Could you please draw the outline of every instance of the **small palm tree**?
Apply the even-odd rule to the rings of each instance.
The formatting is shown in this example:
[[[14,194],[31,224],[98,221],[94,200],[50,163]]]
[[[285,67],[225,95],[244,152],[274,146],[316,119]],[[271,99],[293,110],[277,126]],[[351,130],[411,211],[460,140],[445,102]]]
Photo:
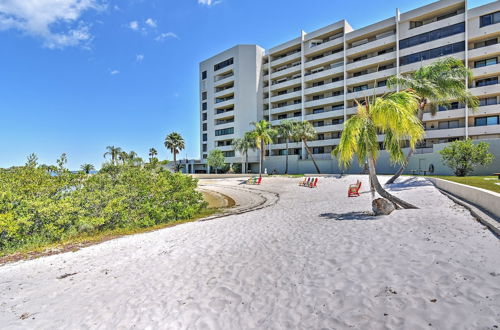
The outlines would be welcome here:
[[[296,129],[295,126],[296,128],[297,123],[293,121],[289,120],[282,120],[277,130],[279,139],[280,138],[285,139],[286,144],[285,173],[286,174],[288,174],[289,152],[289,142],[293,140]]]
[[[243,172],[244,173],[246,174],[248,166],[248,151],[251,150],[255,150],[256,146],[255,143],[255,139],[253,139],[250,132],[246,132],[243,138],[238,138],[233,140],[233,145],[235,149],[243,155],[244,154],[245,159],[244,163]]]
[[[149,151],[149,159],[151,164],[154,160],[157,160],[156,157],[158,154],[157,150],[154,148],[150,148]]]
[[[306,141],[312,140],[317,138],[317,133],[315,129],[311,123],[307,121],[302,122],[298,122],[294,127],[294,131],[293,135],[295,140],[303,142],[306,150],[309,156],[313,162],[318,174],[320,174],[320,170]]]
[[[122,152],[121,148],[113,146],[107,146],[106,149],[107,150],[104,154],[104,158],[106,158],[108,156],[112,157],[111,158],[111,163],[115,166],[118,159],[119,154]]]
[[[374,189],[383,197],[391,201],[397,206],[405,208],[416,208],[415,206],[400,199],[387,192],[380,184],[376,175],[375,163],[379,152],[378,133],[385,134],[384,145],[390,156],[391,161],[395,163],[403,163],[405,159],[401,146],[405,139],[409,141],[410,147],[414,148],[417,142],[421,140],[424,135],[423,126],[415,115],[418,109],[418,98],[413,92],[405,91],[376,98],[371,101],[366,97],[364,104],[358,104],[358,112],[345,122],[343,133],[338,146],[332,153],[338,159],[340,166],[349,166],[355,154],[361,166],[367,159],[372,193],[374,197]]]
[[[259,177],[262,177],[263,162],[265,155],[265,149],[266,145],[272,143],[273,139],[277,132],[271,127],[270,123],[265,120],[261,120],[260,122],[253,122],[254,130],[249,133],[251,138],[255,141],[256,147],[260,150],[259,173]]]
[[[387,84],[389,88],[399,86],[405,89],[412,90],[418,97],[418,108],[417,117],[422,122],[426,105],[430,104],[431,115],[435,115],[439,106],[448,106],[451,100],[455,100],[461,103],[466,104],[475,111],[479,105],[478,99],[469,92],[465,83],[472,80],[472,71],[464,66],[461,60],[450,57],[435,62],[423,67],[412,73],[403,74],[399,77],[396,76],[389,78]],[[411,157],[415,149],[411,147],[405,161],[397,172],[386,184],[394,183],[397,178],[401,175],[407,166]]]
[[[173,155],[174,159],[174,170],[177,171],[177,154],[185,148],[185,144],[184,140],[180,134],[175,132],[173,132],[166,136],[164,143],[165,147],[170,150]]]
[[[81,167],[80,167],[83,172],[88,175],[89,173],[90,175],[90,172],[95,170],[95,167],[91,164],[88,163],[81,165]]]

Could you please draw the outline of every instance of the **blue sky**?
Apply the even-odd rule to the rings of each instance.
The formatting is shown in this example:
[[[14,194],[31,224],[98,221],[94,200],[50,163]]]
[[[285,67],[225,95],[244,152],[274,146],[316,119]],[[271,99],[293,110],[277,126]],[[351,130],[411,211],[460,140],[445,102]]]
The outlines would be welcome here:
[[[187,147],[181,157],[199,157],[198,62],[236,44],[259,44],[266,49],[298,36],[301,30],[311,31],[345,18],[355,29],[392,16],[397,6],[406,11],[433,1],[358,0],[355,7],[342,0],[68,0],[0,0],[0,167],[24,164],[27,155],[34,152],[43,163],[52,164],[63,151],[69,155],[68,168],[75,169],[88,162],[100,167],[106,145],[119,146],[126,150],[133,150],[146,159],[149,147],[159,150],[161,159],[172,158],[163,145],[165,134],[178,131],[185,138]],[[473,7],[490,2],[490,0],[471,0],[468,6]]]

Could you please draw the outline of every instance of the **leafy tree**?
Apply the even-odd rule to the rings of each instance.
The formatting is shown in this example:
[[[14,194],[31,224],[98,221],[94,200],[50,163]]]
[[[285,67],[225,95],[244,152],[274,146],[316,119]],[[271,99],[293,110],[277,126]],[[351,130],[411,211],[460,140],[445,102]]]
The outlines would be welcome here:
[[[223,167],[225,163],[225,159],[224,155],[222,151],[218,149],[214,149],[209,152],[209,153],[206,161],[208,166],[209,166],[215,169],[215,174],[217,174],[218,169],[222,168]]]
[[[55,161],[57,162],[59,171],[63,172],[65,168],[65,164],[67,163],[67,157],[66,153],[62,153],[60,157]]]
[[[82,165],[80,166],[82,167],[80,167],[82,171],[86,174],[90,174],[90,172],[95,170],[95,169],[94,165],[87,163]]]
[[[272,143],[274,137],[276,136],[277,132],[272,128],[270,123],[265,120],[261,120],[260,122],[253,122],[254,130],[249,133],[249,135],[255,142],[256,147],[260,150],[259,167],[259,177],[262,177],[263,163],[265,156],[265,149],[266,145]]]
[[[165,147],[170,150],[173,155],[174,159],[174,170],[177,166],[177,154],[185,148],[185,144],[184,140],[180,134],[175,132],[173,132],[166,136],[164,143]]]
[[[465,83],[472,80],[472,71],[464,66],[461,60],[452,57],[448,57],[422,67],[412,73],[408,73],[404,74],[399,77],[396,76],[389,78],[387,84],[389,88],[398,86],[411,90],[418,95],[418,108],[417,117],[422,123],[425,108],[427,104],[430,104],[431,115],[435,115],[439,106],[448,106],[452,100],[468,105],[471,109],[475,110],[479,105],[478,99],[470,93]],[[414,148],[411,147],[405,161],[397,172],[386,184],[394,183],[397,178],[401,175],[407,166],[410,158],[414,152]]]
[[[493,154],[489,152],[490,145],[485,142],[481,142],[474,144],[470,138],[462,141],[458,140],[453,142],[448,146],[439,152],[442,157],[443,164],[449,167],[454,171],[455,175],[461,177],[466,176],[473,171],[478,166],[490,165],[494,158]]]
[[[255,141],[252,137],[250,132],[246,132],[243,138],[237,138],[233,140],[233,145],[235,149],[236,150],[245,157],[244,168],[245,169],[241,172],[246,174],[248,167],[248,151],[251,150],[255,150],[256,146]]]
[[[120,147],[108,146],[106,148],[107,151],[104,154],[104,158],[106,158],[108,156],[112,157],[111,158],[111,163],[114,165],[116,165],[116,163],[120,154],[122,151]]]
[[[285,174],[288,174],[289,152],[289,142],[293,140],[295,136],[294,136],[296,132],[296,126],[297,126],[296,122],[289,120],[282,120],[277,130],[277,134],[279,138],[285,139],[286,147],[285,170]]]
[[[293,135],[296,140],[303,142],[306,150],[314,165],[316,169],[318,174],[320,174],[320,170],[307,143],[308,140],[316,139],[317,133],[315,129],[311,123],[307,121],[299,122],[294,126],[294,131]]]
[[[357,156],[360,165],[368,160],[369,175],[372,191],[374,197],[374,189],[383,197],[391,201],[397,206],[405,208],[416,208],[416,207],[390,194],[382,187],[377,178],[375,164],[379,153],[378,132],[385,134],[384,143],[385,148],[389,153],[391,161],[402,164],[405,160],[401,147],[403,140],[408,140],[412,149],[418,141],[424,136],[424,131],[421,123],[415,115],[418,104],[418,97],[413,93],[404,91],[397,93],[390,94],[370,100],[366,98],[364,104],[358,104],[358,113],[346,121],[339,145],[333,152],[338,159],[340,165],[347,166],[351,163],[353,156]]]
[[[27,158],[27,161],[25,166],[32,168],[33,168],[37,167],[38,163],[38,158],[36,154],[35,153],[31,153]]]

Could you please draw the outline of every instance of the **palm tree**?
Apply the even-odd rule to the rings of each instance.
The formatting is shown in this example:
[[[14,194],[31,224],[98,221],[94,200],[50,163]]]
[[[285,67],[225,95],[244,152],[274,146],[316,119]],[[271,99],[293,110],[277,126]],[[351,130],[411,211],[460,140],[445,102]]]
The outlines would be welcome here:
[[[426,105],[430,104],[431,115],[435,115],[439,106],[446,106],[450,104],[450,100],[455,100],[461,103],[466,104],[473,110],[476,110],[479,105],[478,99],[469,92],[465,83],[472,80],[472,71],[464,66],[461,60],[450,57],[435,62],[423,67],[412,73],[403,74],[399,77],[395,76],[389,78],[387,84],[389,88],[397,86],[414,91],[418,98],[418,108],[417,117],[422,122]],[[407,166],[411,157],[414,152],[414,148],[410,148],[405,161],[396,173],[386,184],[392,184],[403,172]]]
[[[95,167],[91,164],[88,163],[81,165],[81,167],[80,167],[83,172],[88,175],[89,173],[90,175],[90,172],[95,170]]]
[[[248,162],[248,152],[251,148],[251,150],[255,150],[256,146],[255,143],[255,139],[252,138],[251,133],[252,132],[246,132],[243,138],[238,138],[234,139],[232,143],[234,147],[240,154],[244,154],[245,156],[245,160],[244,164],[243,173],[247,174]]]
[[[174,170],[177,171],[177,165],[176,158],[177,154],[185,148],[185,144],[184,140],[180,134],[175,132],[173,132],[166,136],[164,143],[165,147],[169,149],[173,155],[174,159]]]
[[[380,184],[376,175],[375,165],[379,150],[379,145],[377,137],[379,132],[385,134],[384,143],[385,148],[389,153],[392,162],[402,164],[405,160],[401,146],[404,141],[408,140],[411,148],[415,147],[416,143],[424,137],[424,130],[422,124],[415,115],[418,109],[418,96],[408,90],[375,98],[371,101],[366,97],[364,104],[358,103],[358,113],[345,122],[343,133],[339,144],[332,154],[338,158],[339,164],[345,167],[349,165],[354,155],[356,155],[361,166],[367,159],[368,165],[370,182],[372,189],[372,196],[374,196],[374,189],[383,197],[394,203],[397,207],[408,208],[416,208],[415,206],[400,199],[387,192]]]
[[[127,160],[131,159],[129,158],[129,154],[125,151],[121,151],[118,155],[118,160],[121,161],[122,164],[125,164]]]
[[[259,177],[262,177],[263,162],[265,155],[265,145],[272,143],[273,138],[276,134],[276,131],[271,127],[270,123],[265,120],[261,120],[260,122],[253,122],[254,130],[249,133],[249,135],[255,142],[256,147],[260,150],[259,173]]]
[[[116,166],[116,162],[118,159],[119,154],[123,151],[122,150],[120,147],[108,146],[106,148],[106,153],[104,153],[104,158],[106,158],[108,156],[112,157],[111,158],[111,163]]]
[[[308,121],[302,121],[304,122],[299,122],[295,125],[294,129],[294,133],[293,135],[295,140],[303,142],[306,150],[309,156],[313,162],[318,174],[320,174],[320,170],[315,160],[307,143],[308,140],[316,139],[317,133],[315,129],[312,124]]]
[[[156,160],[156,157],[158,154],[157,150],[154,148],[150,148],[149,151],[149,158],[151,164],[155,158]]]
[[[288,174],[289,150],[289,142],[294,139],[295,130],[296,122],[289,120],[282,120],[279,127],[278,128],[278,136],[286,141],[286,157],[285,161],[286,163],[285,170],[285,174]]]

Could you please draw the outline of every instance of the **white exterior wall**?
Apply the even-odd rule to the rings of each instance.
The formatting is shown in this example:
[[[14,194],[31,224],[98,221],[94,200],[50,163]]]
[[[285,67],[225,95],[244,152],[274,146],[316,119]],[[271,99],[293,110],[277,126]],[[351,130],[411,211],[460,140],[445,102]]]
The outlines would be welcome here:
[[[248,81],[241,84],[237,94],[241,94],[244,100],[235,99],[243,104],[255,105],[252,115],[243,114],[235,136],[242,136],[246,128],[250,130],[249,122],[262,118],[270,121],[275,127],[284,119],[312,121],[322,139],[309,142],[310,147],[316,150],[322,172],[337,172],[336,165],[331,165],[330,151],[338,144],[344,121],[356,112],[355,101],[368,96],[379,95],[391,91],[385,86],[376,87],[378,83],[395,74],[410,72],[437,59],[432,59],[401,66],[399,58],[431,49],[460,42],[466,43],[466,51],[449,55],[465,61],[473,70],[476,80],[470,84],[471,92],[478,97],[496,97],[497,104],[480,107],[476,112],[463,106],[447,111],[441,111],[435,116],[425,113],[424,124],[427,130],[425,143],[418,152],[431,154],[440,148],[442,144],[458,138],[486,139],[500,138],[500,125],[475,126],[475,117],[500,115],[500,84],[475,88],[475,81],[486,78],[500,77],[500,64],[478,68],[474,68],[474,63],[479,60],[495,57],[500,61],[500,23],[483,27],[479,26],[480,16],[500,10],[500,0],[465,11],[466,0],[441,0],[354,31],[345,20],[309,33],[303,32],[296,38],[268,50],[266,54],[257,46],[264,61],[255,61],[251,58],[240,56],[245,61],[240,61],[238,69],[252,76],[251,86],[247,86]],[[463,22],[467,19],[466,32],[406,48],[399,49],[400,40]],[[289,164],[290,173],[301,173],[313,167],[300,142],[289,145],[289,154],[297,158]],[[280,142],[268,147],[269,156],[266,161],[268,171],[276,169],[282,173],[284,166],[281,154],[285,153],[285,145]],[[378,165],[383,173],[391,173],[394,169],[382,155]],[[475,43],[497,37],[498,44],[475,49]],[[458,127],[442,128],[448,121],[458,122]],[[411,21],[423,21],[423,25],[411,28]],[[369,85],[367,90],[355,91],[356,86]],[[438,16],[456,12],[449,17],[437,20]],[[228,55],[225,51],[215,57],[220,60]],[[228,162],[242,162],[238,156]],[[254,88],[253,72],[259,87]],[[380,71],[384,65],[394,66]],[[257,157],[252,157],[251,162],[257,162]],[[257,97],[256,103],[248,99]],[[234,48],[227,52],[235,52]]]

